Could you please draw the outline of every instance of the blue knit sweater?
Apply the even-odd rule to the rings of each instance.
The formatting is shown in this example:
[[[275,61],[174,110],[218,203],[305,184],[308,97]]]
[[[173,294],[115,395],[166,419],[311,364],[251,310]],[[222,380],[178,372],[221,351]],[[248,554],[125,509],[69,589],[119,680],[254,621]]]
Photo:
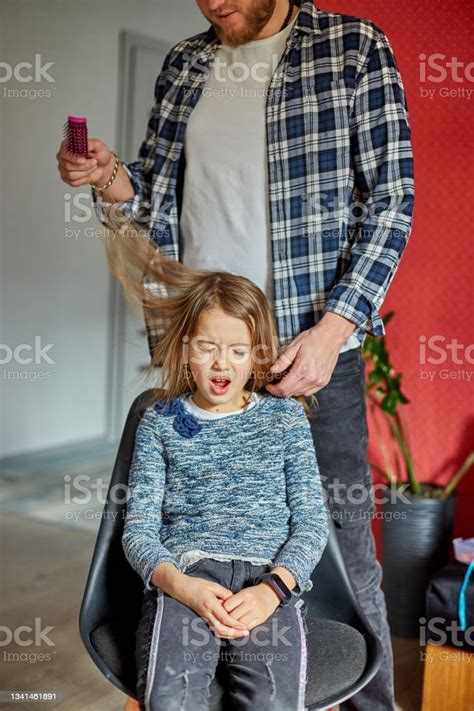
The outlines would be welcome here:
[[[228,417],[208,420],[191,413],[184,404],[187,393],[169,403],[161,401],[147,408],[137,429],[129,479],[129,496],[122,543],[127,560],[143,580],[146,588],[152,589],[151,576],[158,563],[168,561],[185,573],[187,552],[192,551],[221,560],[241,559],[284,566],[297,580],[296,594],[313,588],[310,577],[324,550],[328,535],[327,514],[310,425],[303,407],[296,399],[265,395],[252,407]]]

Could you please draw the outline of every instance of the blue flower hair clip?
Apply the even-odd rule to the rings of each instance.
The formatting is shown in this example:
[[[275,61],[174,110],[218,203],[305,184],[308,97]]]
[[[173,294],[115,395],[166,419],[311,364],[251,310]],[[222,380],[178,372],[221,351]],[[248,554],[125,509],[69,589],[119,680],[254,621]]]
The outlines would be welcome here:
[[[186,410],[182,401],[178,399],[171,400],[173,401],[159,400],[155,405],[155,410],[166,416],[175,416],[173,423],[173,427],[182,437],[191,438],[202,429],[202,426],[194,416]]]

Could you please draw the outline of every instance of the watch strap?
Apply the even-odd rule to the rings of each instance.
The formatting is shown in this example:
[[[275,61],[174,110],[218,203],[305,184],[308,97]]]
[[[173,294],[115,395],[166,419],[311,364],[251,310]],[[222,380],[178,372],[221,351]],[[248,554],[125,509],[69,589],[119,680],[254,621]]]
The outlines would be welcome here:
[[[291,590],[288,588],[280,576],[276,573],[268,572],[259,577],[256,582],[258,583],[263,582],[268,582],[275,591],[280,599],[280,604],[283,606],[289,604],[292,598]]]

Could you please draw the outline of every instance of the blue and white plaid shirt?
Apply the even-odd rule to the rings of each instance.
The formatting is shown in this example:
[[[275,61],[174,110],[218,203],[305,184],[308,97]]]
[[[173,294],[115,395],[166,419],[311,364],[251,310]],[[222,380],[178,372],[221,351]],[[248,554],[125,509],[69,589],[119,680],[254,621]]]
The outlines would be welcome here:
[[[266,117],[268,193],[273,260],[274,310],[281,347],[286,345],[302,331],[314,326],[327,310],[343,316],[357,324],[354,333],[362,344],[366,333],[379,337],[386,332],[379,311],[411,232],[414,197],[414,183],[411,135],[404,89],[391,44],[380,28],[369,20],[317,9],[311,0],[302,0],[300,10],[268,89]],[[208,30],[179,42],[168,52],[155,86],[155,102],[137,161],[125,165],[135,191],[135,196],[120,204],[127,216],[139,223],[168,257],[180,259],[179,221],[185,166],[183,145],[187,121],[201,94],[219,40],[211,24]],[[150,352],[163,332],[158,320],[146,323]],[[106,224],[102,210],[95,204],[99,219]]]

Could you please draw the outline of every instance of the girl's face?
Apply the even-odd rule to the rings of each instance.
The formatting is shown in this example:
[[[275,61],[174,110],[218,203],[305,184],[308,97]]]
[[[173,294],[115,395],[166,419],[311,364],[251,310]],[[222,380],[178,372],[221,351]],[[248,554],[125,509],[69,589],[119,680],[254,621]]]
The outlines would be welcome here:
[[[229,412],[243,407],[248,401],[243,388],[252,373],[252,349],[251,334],[244,321],[228,315],[216,308],[207,310],[201,313],[195,335],[188,344],[188,358],[189,368],[197,387],[192,399],[198,406],[210,411],[221,412]]]

